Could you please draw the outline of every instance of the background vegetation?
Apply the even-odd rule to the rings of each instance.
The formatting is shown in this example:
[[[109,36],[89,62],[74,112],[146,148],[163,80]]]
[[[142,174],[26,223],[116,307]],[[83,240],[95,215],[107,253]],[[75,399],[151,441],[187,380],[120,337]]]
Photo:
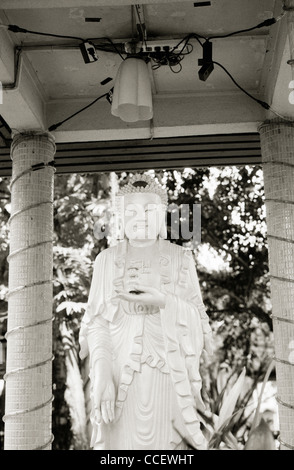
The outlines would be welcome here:
[[[242,374],[242,386],[238,393],[236,404],[239,411],[226,425],[229,432],[217,442],[212,439],[212,447],[218,448],[222,445],[243,448],[250,432],[253,415],[252,401],[268,369],[273,348],[270,296],[268,270],[268,256],[262,168],[256,166],[186,169],[182,171],[161,171],[155,173],[168,189],[169,202],[178,205],[189,204],[191,221],[193,204],[201,204],[201,244],[195,247],[194,251],[203,297],[215,336],[215,354],[212,362],[203,364],[204,395],[212,414],[205,417],[208,427],[213,430],[213,422],[238,377]],[[86,449],[88,444],[84,390],[86,386],[86,364],[80,362],[78,355],[78,336],[81,318],[86,305],[91,279],[93,261],[98,253],[114,241],[110,237],[99,239],[94,236],[94,226],[107,224],[106,212],[110,209],[114,177],[108,174],[75,174],[55,176],[54,226],[54,297],[53,314],[55,318],[53,330],[54,355],[53,372],[54,395],[53,410],[53,450]],[[3,346],[5,341],[7,302],[9,235],[8,222],[10,214],[9,179],[0,179],[0,336]],[[124,185],[130,175],[123,173],[116,175],[117,185]],[[0,403],[0,415],[4,414],[4,388]],[[173,243],[184,244],[185,239],[173,240],[169,229],[169,237]],[[268,375],[274,384],[275,372],[273,366]],[[3,438],[3,422],[0,429]]]

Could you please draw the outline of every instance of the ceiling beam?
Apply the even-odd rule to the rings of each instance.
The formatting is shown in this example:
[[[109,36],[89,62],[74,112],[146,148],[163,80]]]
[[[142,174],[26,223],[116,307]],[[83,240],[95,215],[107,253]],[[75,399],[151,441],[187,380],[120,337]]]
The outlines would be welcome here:
[[[293,120],[294,114],[294,107],[289,100],[289,95],[290,91],[289,86],[292,76],[291,68],[287,62],[291,57],[291,53],[289,43],[288,18],[288,13],[282,19],[270,28],[262,74],[260,85],[260,94],[264,96],[264,100],[278,113],[282,116],[287,119]],[[276,0],[273,16],[276,17],[281,13],[281,0]],[[268,119],[272,115],[267,115]]]
[[[46,130],[45,113],[45,104],[40,86],[29,62],[20,52],[19,55],[6,30],[0,27],[0,80],[2,83],[3,97],[1,107],[1,114],[10,127],[19,130]]]
[[[135,123],[126,123],[111,115],[110,105],[105,99],[100,101],[63,124],[53,132],[57,142],[84,141],[95,141],[129,139],[194,135],[220,134],[225,133],[256,132],[260,123],[265,120],[265,109],[242,93],[235,93],[209,94],[205,96],[196,94],[187,96],[158,95],[153,97],[154,116],[153,121],[142,121]],[[88,103],[84,100],[75,101],[71,100],[51,101],[47,106],[47,120],[50,126],[59,122],[73,114]]]
[[[14,9],[18,9],[57,8],[88,7],[111,6],[117,6],[141,4],[154,4],[173,3],[175,0],[140,0],[138,3],[138,0],[83,0],[81,6],[81,0],[49,0],[1,0],[1,8],[4,10]],[[191,0],[180,0],[183,2],[187,2],[191,3]]]
[[[287,16],[286,14],[282,19],[270,28],[266,48],[266,52],[263,65],[260,86],[260,94],[264,97],[265,101],[271,105],[275,91],[277,79],[281,68],[285,65],[283,62],[283,54],[288,41]],[[273,16],[276,17],[281,13],[281,1],[277,0],[274,8]]]

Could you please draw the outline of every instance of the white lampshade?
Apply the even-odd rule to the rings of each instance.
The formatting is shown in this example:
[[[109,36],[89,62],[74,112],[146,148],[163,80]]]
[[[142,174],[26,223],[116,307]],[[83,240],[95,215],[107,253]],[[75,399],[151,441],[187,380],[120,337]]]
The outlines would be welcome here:
[[[131,57],[124,60],[119,67],[115,81],[112,102],[111,113],[126,122],[134,122],[142,120],[150,120],[153,116],[152,96],[151,85],[148,68],[146,62],[140,58]]]

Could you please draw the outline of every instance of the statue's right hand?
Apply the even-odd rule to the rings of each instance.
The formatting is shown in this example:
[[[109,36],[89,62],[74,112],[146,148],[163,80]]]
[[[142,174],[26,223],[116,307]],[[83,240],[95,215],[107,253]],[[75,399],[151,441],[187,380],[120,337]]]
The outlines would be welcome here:
[[[115,404],[115,387],[112,379],[100,379],[96,386],[94,388],[94,392],[95,410],[97,418],[98,423],[101,423],[102,420],[107,424],[113,421],[115,417],[115,410],[114,412]]]

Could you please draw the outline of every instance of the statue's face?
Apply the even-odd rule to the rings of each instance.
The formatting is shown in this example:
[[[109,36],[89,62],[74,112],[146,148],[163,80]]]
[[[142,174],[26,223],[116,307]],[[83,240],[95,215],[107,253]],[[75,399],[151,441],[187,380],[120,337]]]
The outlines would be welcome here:
[[[150,193],[133,193],[125,195],[124,200],[124,226],[126,237],[129,239],[137,240],[155,239],[159,236],[162,210],[160,197],[156,194]]]

